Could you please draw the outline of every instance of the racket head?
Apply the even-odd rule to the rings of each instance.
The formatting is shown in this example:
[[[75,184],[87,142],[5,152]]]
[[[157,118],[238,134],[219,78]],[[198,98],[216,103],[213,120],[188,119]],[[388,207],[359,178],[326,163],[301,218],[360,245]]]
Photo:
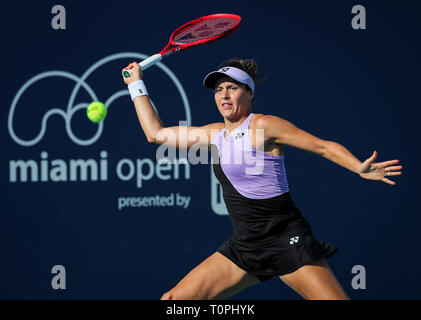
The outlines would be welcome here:
[[[188,48],[194,46],[201,45],[221,39],[236,31],[240,27],[241,21],[241,17],[234,14],[226,14],[223,13],[219,14],[214,14],[202,17],[191,21],[183,25],[174,31],[171,36],[168,45],[159,53],[164,55]],[[177,46],[174,48],[169,48],[172,46]]]

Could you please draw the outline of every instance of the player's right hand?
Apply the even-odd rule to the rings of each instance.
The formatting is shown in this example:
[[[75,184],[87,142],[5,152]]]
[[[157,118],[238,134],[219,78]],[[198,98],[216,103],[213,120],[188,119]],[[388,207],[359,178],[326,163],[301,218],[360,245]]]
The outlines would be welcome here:
[[[138,63],[137,62],[133,62],[123,69],[122,70],[122,74],[124,82],[128,85],[133,82],[139,80],[141,80],[143,75],[142,72],[142,71]],[[131,71],[131,75],[129,78],[125,78],[123,74],[125,70],[129,70],[130,69]]]

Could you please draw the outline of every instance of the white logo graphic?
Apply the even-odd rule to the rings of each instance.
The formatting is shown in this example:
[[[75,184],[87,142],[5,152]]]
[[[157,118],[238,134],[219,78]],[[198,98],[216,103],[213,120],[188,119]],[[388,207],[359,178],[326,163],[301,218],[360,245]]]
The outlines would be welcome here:
[[[295,243],[298,243],[299,240],[299,236],[294,237],[290,238],[290,240],[289,244],[292,245]]]
[[[353,274],[357,274],[353,277],[351,284],[353,289],[356,290],[362,289],[365,290],[366,288],[366,268],[362,265],[354,265],[351,271]]]
[[[108,56],[93,64],[80,76],[61,70],[54,70],[43,72],[34,76],[24,83],[13,98],[8,115],[8,129],[10,136],[16,144],[25,147],[34,146],[42,140],[46,134],[48,122],[51,116],[57,115],[62,117],[65,121],[65,129],[71,141],[79,146],[89,146],[95,143],[100,137],[104,129],[104,122],[98,122],[97,129],[91,138],[81,139],[76,136],[72,129],[72,118],[77,111],[85,110],[92,101],[102,101],[108,110],[116,99],[130,95],[127,88],[113,93],[106,99],[100,99],[86,80],[95,71],[109,62],[120,59],[138,59],[138,61],[148,58],[146,54],[131,52],[124,52]],[[41,159],[17,160],[10,160],[9,181],[13,183],[24,182],[55,182],[78,181],[108,181],[108,154],[105,150],[100,153],[101,159],[57,159],[50,160],[48,152],[44,150],[41,154]],[[21,102],[22,96],[34,85],[39,81],[58,77],[73,81],[74,86],[68,99],[60,108],[55,107],[50,109],[43,115],[39,133],[32,138],[22,139],[16,132],[14,126],[19,119],[14,117],[17,108],[28,107]],[[154,161],[149,158],[132,160],[124,158],[117,162],[116,170],[117,176],[120,180],[125,181],[136,179],[136,187],[141,188],[144,181],[152,179],[156,174],[160,180],[168,180],[171,176],[162,174],[160,168],[161,164],[156,164],[156,171]],[[184,108],[186,121],[182,125],[191,126],[191,112],[188,99],[183,87],[173,72],[160,62],[155,65],[160,69],[172,80],[180,95]],[[224,215],[228,214],[222,196],[222,188],[211,170],[211,207],[216,214]],[[75,103],[78,94],[81,86],[89,96],[90,101]],[[124,197],[118,199],[119,211],[126,205]],[[173,179],[179,179],[178,174],[179,169],[175,166]],[[175,203],[184,199],[178,193],[174,199]],[[190,170],[185,170],[185,179],[190,179]],[[184,206],[188,206],[189,198],[184,202]],[[130,204],[134,200],[129,196]],[[123,166],[129,171],[123,171]],[[153,107],[158,111],[151,100]]]
[[[97,97],[94,91],[86,81],[91,74],[100,67],[109,62],[119,59],[135,58],[141,60],[149,57],[143,53],[126,52],[111,55],[100,60],[93,65],[80,77],[69,72],[57,70],[43,72],[31,78],[19,89],[12,102],[9,113],[8,120],[8,126],[9,134],[16,143],[22,146],[28,147],[37,144],[45,135],[49,118],[54,115],[58,115],[64,118],[66,127],[66,131],[70,139],[76,144],[83,146],[87,146],[96,142],[102,134],[104,123],[100,121],[97,131],[92,138],[83,140],[78,138],[72,131],[71,122],[73,116],[77,111],[86,109],[89,104],[93,101],[103,101]],[[13,128],[14,114],[21,97],[32,85],[41,80],[55,77],[60,77],[69,79],[75,82],[65,110],[61,108],[53,108],[46,112],[41,123],[41,129],[37,136],[32,139],[26,140],[20,139]],[[168,75],[175,85],[179,92],[184,106],[187,121],[187,125],[191,125],[191,115],[189,103],[185,92],[181,84],[173,72],[162,63],[157,63],[157,66]],[[114,93],[106,99],[104,104],[108,109],[116,99],[129,94],[128,90],[121,90]],[[90,97],[92,101],[79,103],[74,106],[74,102],[81,86],[84,88]]]

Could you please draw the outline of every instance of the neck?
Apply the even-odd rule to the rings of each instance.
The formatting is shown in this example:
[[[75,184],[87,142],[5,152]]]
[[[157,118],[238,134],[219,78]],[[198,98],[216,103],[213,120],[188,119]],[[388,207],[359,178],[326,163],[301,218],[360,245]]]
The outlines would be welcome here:
[[[235,128],[245,121],[249,115],[250,115],[251,111],[247,111],[247,113],[239,116],[235,118],[227,119],[226,118],[224,119],[226,128]]]

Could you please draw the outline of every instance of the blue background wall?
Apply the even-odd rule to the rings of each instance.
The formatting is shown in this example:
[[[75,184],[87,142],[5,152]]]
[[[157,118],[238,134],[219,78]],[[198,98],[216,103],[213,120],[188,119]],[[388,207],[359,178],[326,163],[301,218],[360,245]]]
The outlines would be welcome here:
[[[107,62],[89,75],[86,82],[99,100],[104,102],[115,93],[126,89],[119,71],[130,62],[140,60],[134,53],[152,55],[164,46],[171,31],[188,20],[212,13],[226,12],[240,14],[243,19],[241,28],[227,39],[170,57],[162,62],[176,75],[184,88],[190,107],[192,125],[202,125],[222,120],[214,104],[212,94],[202,86],[202,78],[225,58],[240,57],[257,59],[264,82],[257,87],[255,112],[276,115],[321,138],[341,143],[363,162],[377,149],[379,161],[399,159],[404,167],[404,175],[393,179],[397,186],[366,180],[322,158],[298,149],[286,148],[286,166],[292,195],[319,239],[339,245],[340,251],[328,262],[351,299],[421,299],[419,233],[420,211],[417,207],[420,153],[418,139],[420,96],[420,6],[413,1],[246,1],[223,3],[190,1],[170,2],[146,2],[121,0],[110,3],[99,1],[54,1],[9,3],[3,6],[0,19],[3,40],[0,120],[1,153],[0,258],[0,299],[157,299],[231,235],[232,228],[228,216],[214,213],[211,203],[211,178],[209,164],[191,165],[188,179],[181,165],[180,177],[160,180],[157,172],[139,188],[134,178],[123,182],[115,170],[122,159],[155,161],[157,145],[149,144],[140,128],[130,97],[125,95],[112,102],[102,128],[86,120],[84,109],[93,97],[83,88],[78,91],[71,107],[81,106],[68,123],[76,138],[86,142],[100,132],[95,141],[87,145],[76,144],[67,132],[64,118],[56,114],[48,118],[42,140],[27,147],[17,143],[8,124],[14,99],[25,83],[34,77],[50,70],[66,71],[79,77],[100,60],[116,54],[131,52],[132,56]],[[66,111],[75,81],[61,77],[47,77],[28,87],[19,100],[13,113],[12,128],[20,140],[31,141],[39,134],[45,114],[54,108]],[[106,160],[108,177],[105,181],[83,181],[11,182],[11,161],[34,160],[39,167],[47,163],[50,171],[56,158],[69,165],[71,159]],[[174,84],[165,72],[156,67],[145,72],[144,81],[165,125],[171,126],[187,119],[185,106]],[[118,197],[168,196],[178,194],[191,197],[189,207],[118,208]],[[277,278],[237,294],[236,299],[294,299],[300,298]],[[353,30],[351,8],[359,3],[367,9],[367,30]],[[66,8],[67,30],[53,30],[51,9],[57,3]],[[364,265],[367,273],[366,290],[354,290],[351,285],[353,265]],[[53,265],[63,265],[66,270],[66,290],[54,290],[51,286]]]

